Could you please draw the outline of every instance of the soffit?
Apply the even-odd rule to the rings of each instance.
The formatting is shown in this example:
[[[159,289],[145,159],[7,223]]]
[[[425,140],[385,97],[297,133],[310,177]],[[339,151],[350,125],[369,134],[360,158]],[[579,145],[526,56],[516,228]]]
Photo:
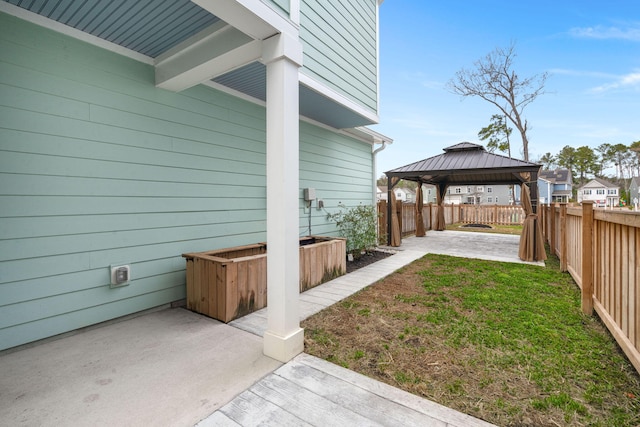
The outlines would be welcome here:
[[[5,0],[6,2],[105,40],[147,56],[154,58],[209,26],[219,21],[218,18],[188,0],[99,0],[85,1],[63,0],[56,1],[46,0]]]
[[[188,0],[94,0],[90,1],[68,0],[2,0],[8,3],[58,22],[154,59],[221,20],[201,7]],[[350,128],[372,124],[371,120],[302,84],[300,84],[300,114],[311,119],[338,129]],[[266,68],[261,62],[254,62],[212,80],[217,83],[262,101],[266,100]]]
[[[350,128],[372,124],[370,120],[335,102],[301,83],[299,90],[300,103],[299,107],[301,115],[331,126],[338,129]],[[255,62],[213,79],[213,81],[263,101],[266,101],[266,66],[260,62]]]

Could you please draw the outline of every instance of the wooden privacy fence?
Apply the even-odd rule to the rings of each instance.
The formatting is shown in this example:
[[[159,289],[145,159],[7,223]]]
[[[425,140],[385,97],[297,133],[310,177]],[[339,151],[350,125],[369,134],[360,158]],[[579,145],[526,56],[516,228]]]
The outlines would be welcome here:
[[[523,223],[525,216],[521,205],[444,205],[445,221],[447,225],[457,223],[497,224],[502,225],[518,225]],[[396,207],[403,238],[416,232],[416,226],[415,203],[397,203]],[[387,202],[383,200],[378,202],[377,206],[379,218],[379,233],[381,237],[387,236]],[[437,205],[431,203],[423,205],[423,219],[425,230],[430,230],[435,218]]]
[[[570,273],[581,290],[582,311],[591,316],[595,310],[614,337],[638,372],[640,372],[640,215],[630,211],[612,211],[604,209],[594,209],[592,203],[586,202],[580,207],[570,207],[565,204],[540,207],[544,238],[552,252],[559,256],[561,269]]]

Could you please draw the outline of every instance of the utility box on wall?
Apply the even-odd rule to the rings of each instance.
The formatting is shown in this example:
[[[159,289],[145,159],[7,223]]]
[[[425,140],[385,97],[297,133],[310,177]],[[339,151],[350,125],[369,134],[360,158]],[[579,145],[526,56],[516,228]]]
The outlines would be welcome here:
[[[304,200],[307,201],[312,201],[316,199],[316,193],[315,188],[305,188],[304,191]]]

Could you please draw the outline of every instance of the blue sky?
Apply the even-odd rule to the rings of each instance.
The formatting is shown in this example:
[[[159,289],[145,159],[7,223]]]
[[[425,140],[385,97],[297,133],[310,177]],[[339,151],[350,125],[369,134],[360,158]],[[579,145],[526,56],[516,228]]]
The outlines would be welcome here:
[[[442,148],[464,141],[480,143],[477,132],[489,124],[491,116],[498,113],[496,107],[478,98],[461,98],[446,90],[446,83],[462,68],[473,68],[473,63],[498,47],[507,48],[512,41],[516,44],[515,72],[525,77],[550,72],[545,93],[526,108],[524,115],[529,123],[529,159],[536,160],[547,151],[556,154],[566,145],[577,147],[587,145],[594,148],[603,143],[628,145],[640,139],[640,0],[502,1],[461,0],[456,2],[413,0],[386,0],[380,7],[380,123],[371,128],[393,139],[394,143],[378,154],[377,176],[391,169],[442,153]],[[512,138],[513,157],[520,157],[521,139],[515,129]]]

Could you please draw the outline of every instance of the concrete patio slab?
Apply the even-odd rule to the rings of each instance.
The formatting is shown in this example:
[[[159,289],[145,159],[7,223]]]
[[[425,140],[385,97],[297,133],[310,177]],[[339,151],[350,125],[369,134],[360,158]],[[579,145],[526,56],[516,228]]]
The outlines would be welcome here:
[[[191,426],[207,416],[282,364],[262,354],[262,338],[183,309],[166,309],[124,321],[80,332],[74,335],[0,356],[0,425],[57,426]]]

